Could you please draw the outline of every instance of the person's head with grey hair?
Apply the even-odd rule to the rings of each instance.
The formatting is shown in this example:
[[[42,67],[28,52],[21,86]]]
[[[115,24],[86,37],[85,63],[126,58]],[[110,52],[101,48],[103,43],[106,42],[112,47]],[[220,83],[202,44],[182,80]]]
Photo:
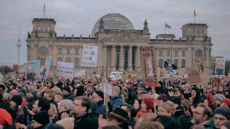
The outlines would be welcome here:
[[[112,90],[112,94],[113,98],[115,96],[120,96],[120,94],[121,90],[119,86],[113,86]]]

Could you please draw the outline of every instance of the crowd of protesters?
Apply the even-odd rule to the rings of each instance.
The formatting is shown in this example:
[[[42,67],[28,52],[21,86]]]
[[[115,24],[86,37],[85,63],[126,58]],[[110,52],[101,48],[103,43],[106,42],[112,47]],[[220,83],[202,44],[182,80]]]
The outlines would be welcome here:
[[[178,79],[173,81],[163,80],[158,82],[158,86],[154,88],[150,87],[141,79],[135,79],[117,80],[94,78],[75,78],[71,80],[60,77],[56,80],[49,80],[27,81],[24,79],[3,79],[0,84],[0,128],[7,129],[230,129],[230,90],[229,83],[222,85],[210,82],[210,85],[192,85],[182,80]],[[112,85],[112,94],[104,93],[104,87],[107,83]]]

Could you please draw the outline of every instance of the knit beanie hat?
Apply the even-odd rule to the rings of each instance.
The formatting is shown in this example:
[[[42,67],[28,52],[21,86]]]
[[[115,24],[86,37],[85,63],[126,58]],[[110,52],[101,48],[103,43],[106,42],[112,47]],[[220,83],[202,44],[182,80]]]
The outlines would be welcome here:
[[[213,96],[216,101],[222,102],[222,100],[226,97],[224,95],[220,94],[216,94]]]
[[[153,103],[153,98],[144,98],[143,101],[146,105],[147,109],[152,109],[153,107],[154,101]]]
[[[16,95],[12,97],[11,100],[12,101],[16,103],[17,105],[21,105],[22,101],[22,96],[18,95]]]
[[[59,106],[59,104],[63,105],[66,109],[67,111],[72,109],[73,103],[74,102],[68,99],[63,99],[65,100],[61,100],[58,104]]]
[[[50,121],[49,116],[47,111],[42,111],[38,113],[33,116],[33,120],[34,120],[39,123],[43,125],[43,126],[48,124]]]
[[[180,105],[181,103],[181,101],[179,97],[175,96],[170,96],[168,100],[176,104]]]
[[[104,99],[104,93],[102,91],[98,90],[94,92],[103,99]]]
[[[229,108],[225,107],[219,107],[214,111],[214,115],[217,114],[223,115],[225,117],[229,120],[230,120],[230,112]]]

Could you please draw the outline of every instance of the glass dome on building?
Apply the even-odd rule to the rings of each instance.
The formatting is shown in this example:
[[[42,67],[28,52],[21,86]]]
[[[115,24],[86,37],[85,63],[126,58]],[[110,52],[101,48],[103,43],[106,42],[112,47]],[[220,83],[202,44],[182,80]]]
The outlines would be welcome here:
[[[99,28],[99,24],[102,18],[103,21],[103,24],[105,29],[110,29],[125,30],[134,30],[134,28],[132,24],[129,19],[122,15],[117,13],[110,13],[106,15],[105,15],[99,19],[97,21],[93,28],[92,32],[92,36],[95,36],[96,32],[98,32]]]

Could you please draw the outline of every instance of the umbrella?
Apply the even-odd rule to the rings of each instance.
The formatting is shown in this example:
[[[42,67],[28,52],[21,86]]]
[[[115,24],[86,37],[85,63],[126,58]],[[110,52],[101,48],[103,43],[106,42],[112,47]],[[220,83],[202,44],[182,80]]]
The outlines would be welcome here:
[[[157,83],[151,82],[153,83],[148,83],[144,85],[151,87],[156,87],[161,86]]]

